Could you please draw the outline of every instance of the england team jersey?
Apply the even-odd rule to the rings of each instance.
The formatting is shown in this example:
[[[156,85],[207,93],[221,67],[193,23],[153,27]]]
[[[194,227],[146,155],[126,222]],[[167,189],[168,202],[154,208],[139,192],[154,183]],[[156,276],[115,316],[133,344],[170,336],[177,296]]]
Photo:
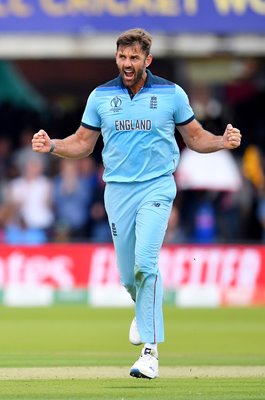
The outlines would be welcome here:
[[[81,124],[85,127],[102,133],[104,145],[102,156],[105,169],[103,179],[107,182],[137,182],[145,181],[175,172],[179,159],[179,150],[174,136],[175,126],[187,124],[194,119],[194,114],[186,94],[181,87],[163,78],[155,76],[148,70],[145,86],[134,97],[124,85],[120,76],[96,88],[90,95],[83,115]]]

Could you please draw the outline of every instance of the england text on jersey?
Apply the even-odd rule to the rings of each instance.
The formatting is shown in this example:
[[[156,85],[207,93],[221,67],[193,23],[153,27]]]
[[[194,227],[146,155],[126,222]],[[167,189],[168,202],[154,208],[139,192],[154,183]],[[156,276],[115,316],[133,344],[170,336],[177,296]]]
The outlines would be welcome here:
[[[134,121],[132,120],[115,120],[114,122],[116,131],[130,131],[134,130],[149,131],[152,129],[152,124],[151,120],[147,119],[148,120],[138,120],[138,119]]]

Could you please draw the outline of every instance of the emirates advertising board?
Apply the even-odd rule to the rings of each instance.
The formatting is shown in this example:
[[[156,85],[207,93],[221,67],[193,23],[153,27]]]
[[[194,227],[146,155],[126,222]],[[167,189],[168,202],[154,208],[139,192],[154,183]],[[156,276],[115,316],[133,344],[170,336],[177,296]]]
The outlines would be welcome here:
[[[86,244],[48,244],[43,246],[0,246],[0,299],[2,304],[10,306],[47,306],[56,303],[82,303],[97,307],[104,306],[131,307],[132,303],[129,296],[120,284],[114,248],[110,245]],[[208,307],[265,305],[265,247],[261,245],[172,245],[161,248],[159,260],[159,266],[163,280],[165,302],[178,307]]]

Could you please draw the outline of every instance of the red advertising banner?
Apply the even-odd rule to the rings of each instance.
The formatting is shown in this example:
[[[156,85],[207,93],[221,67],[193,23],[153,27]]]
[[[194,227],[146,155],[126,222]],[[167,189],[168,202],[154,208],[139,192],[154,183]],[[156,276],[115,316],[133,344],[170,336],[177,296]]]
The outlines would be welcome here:
[[[252,288],[257,286],[261,286],[265,288],[265,246],[249,246],[237,245],[237,246],[223,245],[219,246],[175,246],[163,248],[160,257],[160,266],[164,281],[165,286],[173,287],[177,287],[184,284],[191,284],[196,285],[200,284],[217,285],[222,288],[236,287],[241,288]]]
[[[87,288],[109,284],[114,285],[119,285],[119,277],[113,245],[91,244],[48,244],[41,246],[0,246],[0,286],[2,290],[11,285],[48,285],[55,289],[66,290],[78,288]],[[184,287],[213,286],[222,292],[222,303],[230,302],[230,294],[239,291],[243,293],[251,293],[252,299],[255,303],[265,303],[265,246],[259,245],[172,245],[161,248],[159,263],[165,290],[178,290]]]

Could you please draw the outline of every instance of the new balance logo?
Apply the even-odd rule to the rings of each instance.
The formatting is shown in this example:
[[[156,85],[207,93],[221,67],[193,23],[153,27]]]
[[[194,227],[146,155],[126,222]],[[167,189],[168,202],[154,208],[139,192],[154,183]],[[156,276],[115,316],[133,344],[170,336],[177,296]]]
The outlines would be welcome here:
[[[113,236],[117,236],[117,229],[115,223],[112,223],[111,226]]]
[[[144,350],[144,354],[150,354],[151,356],[151,349],[149,348],[145,348]]]

